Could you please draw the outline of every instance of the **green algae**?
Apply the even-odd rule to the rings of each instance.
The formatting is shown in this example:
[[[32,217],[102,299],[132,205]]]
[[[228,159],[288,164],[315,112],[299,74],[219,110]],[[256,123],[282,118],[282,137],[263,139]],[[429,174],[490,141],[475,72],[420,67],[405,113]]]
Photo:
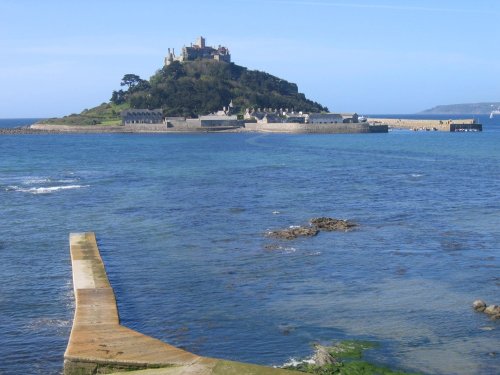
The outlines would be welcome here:
[[[286,369],[307,373],[319,375],[417,375],[419,374],[404,372],[398,370],[394,370],[384,366],[381,366],[362,360],[364,350],[373,349],[380,346],[376,343],[365,341],[346,340],[325,348],[332,356],[336,361],[336,363],[320,366],[306,362],[302,362],[296,365],[283,367]]]
[[[364,350],[372,349],[380,346],[376,343],[366,341],[346,340],[341,342],[330,347],[326,347],[327,351],[336,359],[358,359],[362,358]]]

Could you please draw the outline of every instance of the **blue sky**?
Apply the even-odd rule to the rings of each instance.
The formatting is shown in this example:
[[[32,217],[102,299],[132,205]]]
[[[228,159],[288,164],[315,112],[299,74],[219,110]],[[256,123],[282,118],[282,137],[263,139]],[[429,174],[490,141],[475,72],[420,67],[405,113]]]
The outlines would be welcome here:
[[[0,90],[0,118],[25,117],[49,117],[75,113],[109,100],[112,90],[120,88],[119,83],[124,74],[133,72],[147,79],[161,66],[168,47],[174,47],[178,51],[201,35],[205,36],[209,45],[227,45],[231,51],[233,61],[237,64],[264,71],[296,83],[306,96],[328,106],[331,111],[356,111],[360,113],[412,113],[440,104],[492,101],[500,101],[500,1],[488,0],[465,1],[363,0],[289,0],[155,1],[102,0],[68,1],[0,0],[0,81],[4,87]]]

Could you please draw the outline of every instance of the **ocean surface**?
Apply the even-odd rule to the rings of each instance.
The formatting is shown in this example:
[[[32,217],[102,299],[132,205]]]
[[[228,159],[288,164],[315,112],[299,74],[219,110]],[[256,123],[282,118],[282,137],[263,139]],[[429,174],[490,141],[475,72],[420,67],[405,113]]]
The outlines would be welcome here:
[[[366,358],[376,363],[427,374],[500,374],[500,323],[473,311],[470,304],[479,297],[489,303],[500,303],[500,119],[479,118],[484,125],[483,133],[456,133],[395,131],[385,134],[325,135],[245,134],[133,134],[0,135],[0,374],[58,374],[62,372],[63,356],[71,327],[74,308],[68,238],[70,232],[95,231],[101,253],[117,297],[122,324],[201,355],[272,365],[311,356],[313,342],[327,343],[348,338],[376,341],[381,347],[366,352]],[[318,215],[349,219],[359,223],[358,229],[347,233],[322,232],[313,238],[282,242],[265,237],[267,231],[306,223]],[[0,120],[0,127],[27,125],[34,119]]]

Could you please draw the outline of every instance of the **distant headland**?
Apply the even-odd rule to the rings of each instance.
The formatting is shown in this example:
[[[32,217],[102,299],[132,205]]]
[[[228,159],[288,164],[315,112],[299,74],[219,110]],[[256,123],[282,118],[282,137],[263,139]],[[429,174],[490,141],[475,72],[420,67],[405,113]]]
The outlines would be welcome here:
[[[465,114],[472,115],[489,115],[493,111],[500,108],[500,102],[485,102],[481,103],[456,104],[446,105],[439,105],[430,109],[424,110],[418,114],[438,114],[461,115]]]

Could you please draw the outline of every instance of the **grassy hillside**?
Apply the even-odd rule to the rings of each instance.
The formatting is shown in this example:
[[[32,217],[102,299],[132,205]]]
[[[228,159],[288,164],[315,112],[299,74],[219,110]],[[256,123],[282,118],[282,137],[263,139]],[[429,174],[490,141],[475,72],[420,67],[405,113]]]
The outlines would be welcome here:
[[[120,104],[110,103],[103,103],[100,105],[91,109],[85,109],[79,114],[73,114],[59,118],[53,118],[42,121],[43,123],[54,124],[77,125],[116,125],[121,124],[121,119],[120,114],[122,110],[129,108],[129,104],[125,102]]]
[[[161,108],[166,116],[179,116],[194,117],[216,111],[229,104],[231,100],[237,112],[243,113],[246,108],[287,108],[299,111],[316,112],[327,111],[327,108],[306,98],[304,94],[299,93],[297,85],[263,72],[251,70],[235,64],[208,60],[201,60],[181,63],[176,62],[159,70],[147,81],[134,74],[126,74],[120,84],[126,88],[113,92],[109,103],[104,103],[92,109],[60,118],[47,120],[48,123],[73,124],[112,124],[119,123],[121,110],[129,108],[147,108],[152,109]]]

